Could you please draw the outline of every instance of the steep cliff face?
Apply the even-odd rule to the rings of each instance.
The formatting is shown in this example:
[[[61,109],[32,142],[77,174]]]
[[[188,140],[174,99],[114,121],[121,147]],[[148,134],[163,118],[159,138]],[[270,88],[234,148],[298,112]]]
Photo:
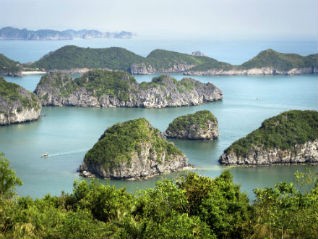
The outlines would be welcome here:
[[[15,84],[6,82],[3,78],[0,78],[0,125],[6,125],[16,123],[20,123],[22,122],[35,120],[40,117],[41,109],[41,104],[38,98],[34,94]]]
[[[168,128],[165,132],[166,137],[171,138],[190,139],[194,139],[211,140],[216,138],[219,136],[217,119],[215,117],[211,112],[205,110],[203,111],[199,111],[193,114],[185,115],[186,116],[181,116],[173,120],[173,122],[169,124]]]
[[[95,175],[102,178],[125,179],[131,179],[146,178],[166,173],[174,172],[182,169],[188,166],[187,160],[183,153],[175,147],[175,145],[165,140],[159,131],[151,126],[147,120],[143,119],[137,119],[114,125],[106,130],[99,140],[85,156],[84,161],[80,168],[81,175]]]
[[[132,64],[130,68],[130,73],[136,75],[144,75],[158,73],[182,73],[187,71],[193,67],[195,65],[188,64],[176,63],[168,67],[156,67],[150,64],[144,63],[140,63],[138,64]]]
[[[35,91],[35,92],[41,100],[42,105],[65,106],[100,107],[134,107],[157,108],[196,105],[222,99],[222,91],[210,83],[204,84],[190,78],[186,78],[178,81],[168,76],[161,76],[153,79],[152,82],[138,84],[132,76],[124,72],[114,72],[98,70],[88,72],[81,77],[74,80],[68,75],[60,73],[53,73],[43,76]]]
[[[247,154],[243,156],[233,152],[227,154],[223,154],[220,159],[220,163],[227,165],[259,165],[282,164],[286,164],[309,163],[318,163],[318,140],[311,142],[307,142],[304,144],[295,145],[293,148],[287,150],[287,149],[272,148],[268,149],[264,148],[259,148],[251,149]]]
[[[233,165],[259,165],[282,164],[305,163],[318,163],[318,112],[314,111],[303,111],[295,110],[283,113],[277,116],[264,121],[261,127],[243,138],[233,143],[224,153],[219,160],[220,164]]]

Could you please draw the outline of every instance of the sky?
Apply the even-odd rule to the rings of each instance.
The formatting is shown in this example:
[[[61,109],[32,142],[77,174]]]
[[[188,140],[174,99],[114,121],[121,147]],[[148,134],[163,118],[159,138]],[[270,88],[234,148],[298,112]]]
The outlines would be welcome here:
[[[302,39],[318,40],[318,0],[0,0],[0,27],[9,26],[32,29],[54,29],[58,30],[71,29],[94,29],[102,31],[119,31],[124,30],[133,32],[140,36],[147,36],[169,38],[189,38],[196,37],[200,38],[229,39]]]

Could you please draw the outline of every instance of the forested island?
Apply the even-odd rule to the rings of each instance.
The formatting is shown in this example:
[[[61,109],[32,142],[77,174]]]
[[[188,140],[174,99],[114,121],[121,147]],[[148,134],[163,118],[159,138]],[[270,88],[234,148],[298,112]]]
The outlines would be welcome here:
[[[263,51],[250,60],[240,65],[233,65],[199,54],[187,54],[159,49],[152,51],[147,57],[143,57],[123,48],[118,47],[102,48],[86,48],[70,45],[65,46],[47,54],[37,61],[31,63],[23,64],[12,60],[0,54],[0,74],[9,75],[21,75],[21,71],[26,70],[30,70],[52,72],[78,72],[82,73],[94,69],[119,70],[128,72],[134,75],[142,74],[140,75],[159,73],[180,73],[186,75],[287,75],[314,74],[318,74],[318,54],[304,56],[293,54],[280,53],[271,49]]]
[[[14,188],[22,183],[10,167],[9,162],[1,152],[0,162],[0,236],[4,238],[32,238],[81,239],[92,238],[96,239],[109,238],[200,238],[204,239],[239,238],[318,238],[318,190],[317,175],[298,173],[298,186],[292,183],[283,182],[268,188],[255,189],[255,200],[251,203],[247,197],[233,181],[231,174],[227,171],[214,179],[190,173],[180,177],[177,181],[169,180],[158,181],[154,188],[145,189],[135,194],[129,193],[124,189],[117,189],[113,186],[93,180],[89,181],[78,181],[74,183],[73,191],[69,193],[62,193],[58,196],[53,196],[49,194],[42,198],[20,197],[15,195]],[[301,186],[309,178],[313,180],[314,184]]]
[[[116,124],[106,130],[99,139],[97,143],[86,154],[83,163],[80,168],[82,176],[91,175],[95,175],[102,178],[123,179],[134,179],[147,178],[159,175],[182,170],[188,166],[187,160],[184,154],[172,143],[167,141],[162,135],[160,131],[152,127],[146,119],[142,118]]]
[[[168,138],[188,139],[195,140],[211,140],[216,139],[219,135],[218,127],[218,123],[216,118],[210,111],[206,110],[201,110],[203,111],[198,111],[192,114],[180,116],[173,120],[169,125],[167,129],[164,134]]]
[[[28,121],[32,121],[38,119],[40,115],[42,107],[41,108],[41,103],[36,95],[28,91],[20,86],[16,84],[7,82],[0,76],[0,125],[7,125],[16,123],[20,123]]]
[[[238,140],[225,150],[219,161],[221,164],[232,165],[260,165],[283,164],[310,163],[318,163],[318,112],[306,110],[305,111],[297,110],[291,110],[266,120],[262,124],[260,128],[252,132],[245,137]]]
[[[86,73],[80,77],[73,80],[71,74],[57,73],[50,73],[42,77],[36,88],[35,92],[40,99],[43,106],[70,106],[93,107],[132,107],[155,108],[184,106],[197,105],[222,99],[222,91],[210,83],[202,83],[190,78],[185,78],[179,81],[169,76],[164,75],[153,78],[151,82],[147,82],[137,83],[136,79],[127,72],[117,71],[94,70]]]
[[[125,39],[133,37],[133,33],[125,31],[115,32],[103,32],[96,30],[86,30],[88,29],[79,30],[67,29],[69,30],[60,31],[49,29],[30,30],[25,28],[21,29],[12,27],[4,27],[0,29],[0,40],[72,40],[78,38],[84,39],[101,38],[125,38]]]
[[[66,46],[50,53],[34,63],[33,67],[43,68],[48,71],[57,70],[73,70],[87,68],[97,68],[128,71],[132,74],[174,73],[182,73],[188,75],[278,75],[301,74],[309,74],[318,73],[318,54],[303,56],[295,54],[290,54],[280,53],[271,49],[260,52],[257,56],[246,62],[241,65],[233,65],[205,56],[199,56],[158,49],[153,51],[146,57],[140,56],[123,48],[116,47],[96,49],[92,48],[83,48],[75,46]]]

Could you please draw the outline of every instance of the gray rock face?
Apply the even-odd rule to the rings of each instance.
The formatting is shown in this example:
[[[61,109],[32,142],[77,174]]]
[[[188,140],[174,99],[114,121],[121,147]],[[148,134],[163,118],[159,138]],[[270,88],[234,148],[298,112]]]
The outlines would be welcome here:
[[[187,71],[191,69],[194,65],[178,63],[166,68],[160,68],[158,69],[151,65],[151,64],[144,63],[141,63],[137,64],[132,64],[130,67],[130,73],[136,75],[145,75],[157,73],[182,73]]]
[[[93,107],[133,107],[156,108],[172,107],[197,105],[222,99],[222,91],[210,83],[202,83],[190,78],[186,78],[178,81],[168,76],[161,76],[160,81],[156,82],[137,84],[139,83],[129,83],[128,89],[118,94],[110,94],[106,91],[98,95],[94,91],[83,86],[78,86],[67,74],[51,74],[41,80],[35,91],[44,106],[70,106]],[[121,97],[121,94],[125,94],[125,97]],[[120,80],[125,81],[125,79]]]
[[[267,149],[252,149],[245,157],[239,156],[233,152],[227,154],[225,153],[220,157],[219,162],[226,165],[260,165],[283,164],[287,164],[310,163],[318,163],[318,140],[299,145],[295,145],[293,149],[289,150],[284,150],[275,148]]]
[[[310,68],[295,68],[285,71],[278,70],[274,68],[270,67],[264,67],[262,68],[240,69],[234,68],[229,70],[217,69],[212,69],[204,71],[191,71],[191,69],[188,71],[183,72],[184,75],[205,76],[220,76],[225,75],[223,76],[244,75],[292,75],[313,74],[317,74],[318,72],[318,68],[314,67]]]
[[[1,93],[0,96],[0,125],[7,125],[16,123],[20,123],[28,121],[32,121],[37,119],[40,117],[41,109],[41,104],[38,98],[34,94],[15,84],[6,82],[0,77],[0,89]]]
[[[208,121],[207,124],[207,129],[202,128],[198,125],[192,124],[191,126],[190,124],[188,128],[178,131],[173,131],[167,130],[165,133],[166,137],[169,138],[189,139],[196,140],[211,140],[217,138],[219,134],[218,130],[217,125],[214,124],[214,122]]]
[[[103,178],[122,179],[144,179],[163,174],[165,174],[182,170],[188,166],[187,160],[184,155],[174,155],[173,158],[169,157],[165,154],[157,155],[150,144],[144,143],[146,144],[141,145],[140,152],[136,152],[132,154],[130,162],[122,163],[119,167],[109,168],[105,169],[102,165],[90,163],[89,159],[83,163],[80,168],[81,172],[85,171]]]

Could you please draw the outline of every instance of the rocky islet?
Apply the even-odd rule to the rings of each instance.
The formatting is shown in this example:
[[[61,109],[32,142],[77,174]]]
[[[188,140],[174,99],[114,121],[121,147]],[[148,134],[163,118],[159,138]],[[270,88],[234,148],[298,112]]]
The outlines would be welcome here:
[[[165,75],[153,78],[152,82],[146,82],[138,83],[129,73],[118,71],[94,70],[86,73],[80,77],[73,80],[70,74],[56,73],[51,73],[43,76],[36,89],[35,92],[40,99],[43,106],[70,106],[93,107],[131,107],[154,108],[175,107],[197,105],[204,103],[220,100],[223,98],[222,91],[211,83],[202,83],[191,78],[185,78],[179,81],[169,76]]]
[[[306,111],[294,110],[292,111],[288,111],[266,120],[263,122],[261,127],[244,137],[235,142],[228,148],[224,151],[219,160],[220,163],[226,165],[261,165],[284,164],[311,163],[318,163],[318,111]]]
[[[83,164],[80,167],[81,175],[86,177],[94,175],[102,178],[121,179],[142,179],[152,177],[158,175],[182,170],[189,166],[185,155],[172,143],[167,141],[163,136],[160,131],[152,127],[146,119],[141,118],[116,124],[106,130],[95,145],[86,153]]]
[[[211,112],[207,110],[199,111],[192,114],[181,116],[173,120],[169,125],[165,132],[165,136],[169,138],[187,139],[196,140],[211,140],[215,139],[219,136],[218,123],[217,119]]]
[[[16,84],[7,82],[0,76],[0,125],[7,125],[17,123],[19,123],[36,120],[40,117],[41,109],[42,109],[41,104],[39,100],[36,95],[30,92]]]

